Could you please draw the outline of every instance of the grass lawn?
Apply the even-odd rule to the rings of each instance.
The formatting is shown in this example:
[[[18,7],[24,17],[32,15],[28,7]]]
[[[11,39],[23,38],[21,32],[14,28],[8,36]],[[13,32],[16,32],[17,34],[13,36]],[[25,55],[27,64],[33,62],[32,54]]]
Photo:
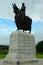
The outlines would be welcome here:
[[[43,54],[36,54],[36,57],[39,58],[43,58]]]
[[[43,58],[43,54],[36,54],[36,58]],[[5,58],[7,54],[0,54],[0,58]]]
[[[0,58],[5,58],[7,54],[0,54]]]

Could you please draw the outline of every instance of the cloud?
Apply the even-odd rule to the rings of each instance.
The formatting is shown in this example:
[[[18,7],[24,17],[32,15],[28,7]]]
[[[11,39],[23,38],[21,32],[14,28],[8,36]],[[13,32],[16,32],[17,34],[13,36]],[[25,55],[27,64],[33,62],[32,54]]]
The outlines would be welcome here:
[[[4,28],[1,28],[0,31],[3,33],[9,32],[8,29]]]
[[[1,18],[4,18],[2,22],[2,19],[0,19],[0,40],[1,42],[0,43],[3,43],[4,44],[5,43],[5,44],[9,42],[6,41],[8,40],[8,36],[5,35],[8,35],[11,32],[13,31],[16,30],[16,27],[13,22],[14,22],[14,13],[13,13],[12,3],[16,3],[18,7],[21,8],[22,2],[24,2],[26,6],[26,15],[32,18],[33,22],[35,22],[33,26],[34,27],[32,31],[32,33],[37,33],[35,35],[36,36],[36,41],[39,41],[39,40],[43,39],[43,24],[40,23],[40,22],[43,22],[43,0],[2,0],[0,1],[0,16]],[[5,18],[10,20],[4,20]],[[11,19],[11,20],[10,19]],[[40,23],[40,24],[39,23]],[[42,32],[42,33],[41,32]],[[40,33],[40,34],[39,34]],[[3,35],[2,35],[3,34]]]
[[[7,32],[8,32],[8,28],[6,27],[9,27],[5,24],[1,24],[0,27],[0,32],[4,33]]]
[[[34,5],[34,10],[33,8],[34,15],[32,16],[38,17],[37,20],[40,19],[38,20],[43,20],[43,6],[42,8],[43,4],[41,3],[37,3],[35,4]]]
[[[36,33],[34,34],[35,38],[35,43],[36,45],[39,41],[43,40],[43,33]]]
[[[9,45],[10,37],[11,36],[7,34],[6,36],[4,33],[4,36],[1,32],[0,35],[0,44],[3,45]]]
[[[9,0],[1,0],[0,3],[0,17],[6,18],[10,19],[8,18],[12,19],[13,18],[13,14],[12,11],[13,13],[12,8],[12,3],[11,2],[13,1]]]
[[[43,4],[43,0],[27,0],[29,1],[25,0],[24,0],[26,4],[26,15],[30,16],[33,20],[33,21],[36,20],[34,21],[43,20],[43,6],[42,8]],[[26,3],[26,1],[27,1],[27,2]]]
[[[26,9],[26,15],[30,16],[32,19],[37,21],[38,20],[43,20],[43,0],[1,0],[0,3],[0,17],[7,18],[14,19],[14,15],[12,5],[12,3],[16,3],[19,8],[21,7],[23,1],[24,3],[25,1]]]
[[[38,33],[43,32],[43,25],[40,25],[37,30],[37,32],[40,32]]]
[[[16,24],[15,26],[14,20],[2,18],[0,18],[0,32],[4,33],[5,34],[9,33],[15,30],[16,30]]]

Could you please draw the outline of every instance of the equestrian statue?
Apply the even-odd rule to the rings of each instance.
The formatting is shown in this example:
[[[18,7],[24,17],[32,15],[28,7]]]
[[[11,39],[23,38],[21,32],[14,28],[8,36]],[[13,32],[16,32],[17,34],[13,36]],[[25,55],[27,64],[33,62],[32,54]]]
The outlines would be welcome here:
[[[15,3],[11,5],[13,5],[13,12],[15,13],[15,17],[13,18],[15,18],[15,22],[17,27],[17,30],[23,30],[23,33],[25,31],[29,31],[30,34],[31,32],[32,19],[28,16],[25,15],[25,12],[26,8],[25,3],[22,3],[22,6],[20,10]]]

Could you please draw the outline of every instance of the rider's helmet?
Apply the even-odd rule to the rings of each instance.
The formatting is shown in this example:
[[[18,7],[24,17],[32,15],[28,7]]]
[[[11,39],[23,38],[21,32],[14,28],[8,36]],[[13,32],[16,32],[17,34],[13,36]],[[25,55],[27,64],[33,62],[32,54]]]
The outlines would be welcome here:
[[[15,2],[13,5],[16,6]]]
[[[22,6],[25,6],[25,3],[22,3]]]

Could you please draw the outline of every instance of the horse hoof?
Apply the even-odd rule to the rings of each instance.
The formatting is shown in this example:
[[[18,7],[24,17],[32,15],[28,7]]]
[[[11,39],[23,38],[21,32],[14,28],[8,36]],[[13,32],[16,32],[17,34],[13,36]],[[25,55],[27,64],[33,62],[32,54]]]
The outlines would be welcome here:
[[[31,33],[31,31],[28,32]]]
[[[24,33],[24,30],[23,31]]]

